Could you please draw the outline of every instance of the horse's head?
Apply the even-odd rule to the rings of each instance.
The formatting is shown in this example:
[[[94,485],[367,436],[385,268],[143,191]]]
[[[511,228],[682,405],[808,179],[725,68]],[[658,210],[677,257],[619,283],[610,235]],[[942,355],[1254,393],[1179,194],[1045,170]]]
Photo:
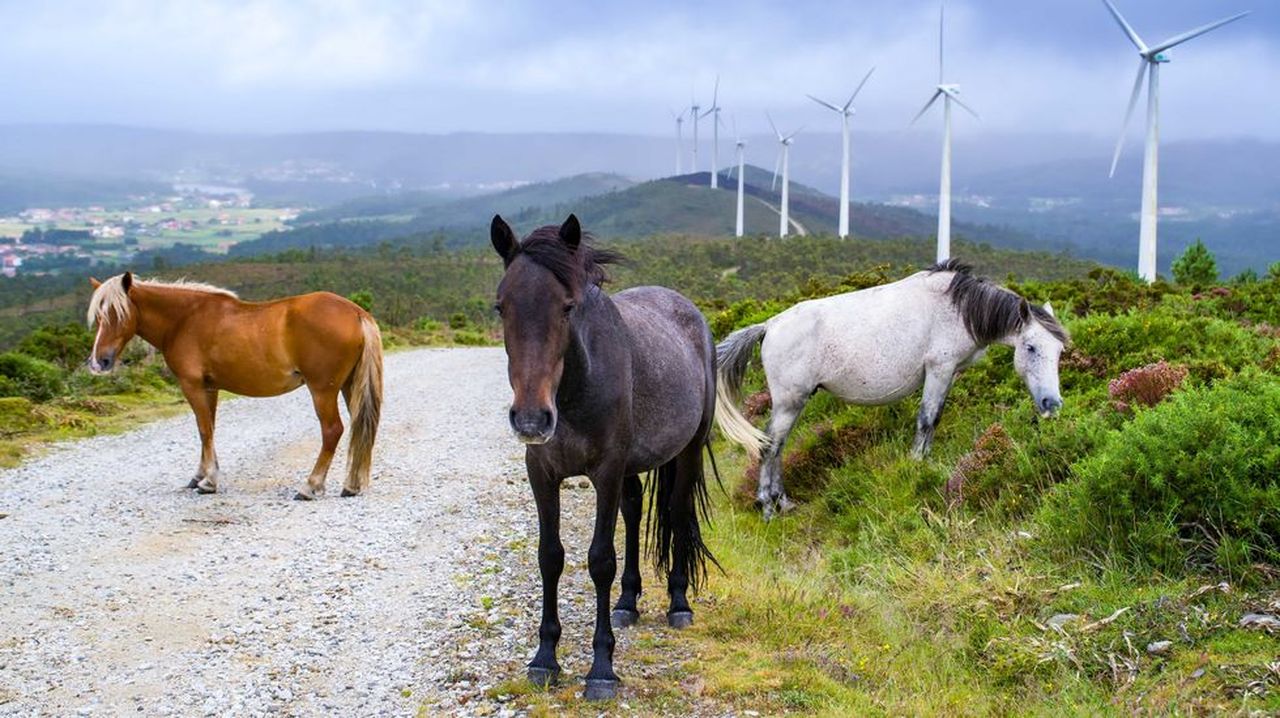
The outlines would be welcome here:
[[[97,325],[95,341],[86,364],[93,374],[104,374],[113,370],[120,353],[137,332],[137,311],[129,295],[133,287],[133,277],[130,271],[101,282],[95,279],[90,279],[94,292],[90,301],[87,319],[90,326]]]
[[[511,427],[521,441],[527,444],[545,444],[554,434],[557,422],[556,398],[571,337],[571,319],[588,281],[580,251],[589,251],[582,243],[582,231],[577,217],[571,214],[562,225],[540,228],[522,242],[517,241],[509,225],[496,214],[491,223],[491,243],[505,262],[506,272],[498,287],[495,309],[501,315],[510,383],[515,396],[508,416]]]
[[[1015,369],[1025,382],[1038,412],[1045,417],[1055,414],[1062,405],[1059,381],[1059,360],[1065,345],[1066,334],[1054,315],[1051,305],[1047,303],[1041,307],[1033,307],[1025,299],[1021,301],[1021,328],[1013,340]]]

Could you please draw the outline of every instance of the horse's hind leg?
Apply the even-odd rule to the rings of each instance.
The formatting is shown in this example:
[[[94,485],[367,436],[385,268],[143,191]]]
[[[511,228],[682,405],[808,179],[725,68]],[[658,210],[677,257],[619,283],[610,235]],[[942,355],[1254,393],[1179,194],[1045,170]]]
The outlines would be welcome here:
[[[321,427],[322,435],[322,445],[320,453],[304,488],[300,489],[294,498],[298,500],[310,500],[324,493],[326,476],[343,431],[343,426],[337,404],[338,390],[318,387],[311,389],[314,408]]]
[[[201,381],[182,381],[181,388],[195,416],[201,441],[201,460],[195,476],[185,487],[195,489],[200,493],[215,493],[221,476],[214,448],[214,429],[218,396],[216,390],[205,387]]]
[[[786,496],[782,476],[782,456],[787,440],[811,393],[784,390],[773,394],[771,415],[767,432],[770,438],[769,444],[761,453],[757,504],[762,510],[765,521],[771,519],[776,512],[789,511],[795,504]]]
[[[639,615],[637,603],[641,592],[642,580],[639,565],[640,523],[643,500],[643,485],[638,475],[629,475],[623,478],[623,493],[621,501],[621,511],[625,527],[625,554],[620,596],[613,610],[611,620],[614,627],[623,628],[633,625],[638,621]]]

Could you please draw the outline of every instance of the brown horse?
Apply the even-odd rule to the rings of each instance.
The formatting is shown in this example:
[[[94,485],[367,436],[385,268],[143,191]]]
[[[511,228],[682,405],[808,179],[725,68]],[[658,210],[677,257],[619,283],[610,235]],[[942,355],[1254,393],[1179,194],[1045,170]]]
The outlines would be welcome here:
[[[93,373],[107,373],[135,333],[160,350],[196,417],[202,448],[199,468],[187,487],[202,493],[215,493],[221,476],[212,442],[219,389],[254,397],[278,396],[306,384],[322,429],[322,449],[305,486],[294,497],[306,501],[323,493],[328,470],[343,429],[337,401],[339,391],[346,401],[352,421],[348,473],[342,496],[354,496],[367,488],[382,399],[382,348],[379,328],[370,314],[348,300],[325,291],[265,302],[243,302],[231,291],[201,283],[141,280],[127,272],[102,282],[91,279],[94,289],[87,315],[90,326],[99,326],[88,364]]]

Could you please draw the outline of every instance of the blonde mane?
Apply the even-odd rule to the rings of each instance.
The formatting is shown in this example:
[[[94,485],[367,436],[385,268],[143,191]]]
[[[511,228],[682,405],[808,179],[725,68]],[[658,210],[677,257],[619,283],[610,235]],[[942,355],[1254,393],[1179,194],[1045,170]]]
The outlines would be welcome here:
[[[98,321],[107,318],[112,312],[120,320],[127,318],[131,310],[131,304],[122,282],[123,275],[117,275],[104,281],[95,290],[90,299],[87,314],[87,323],[91,327]],[[161,287],[225,295],[234,298],[239,298],[235,292],[209,284],[181,279],[172,281],[150,280],[142,280],[135,276],[132,281],[136,285],[152,287]]]

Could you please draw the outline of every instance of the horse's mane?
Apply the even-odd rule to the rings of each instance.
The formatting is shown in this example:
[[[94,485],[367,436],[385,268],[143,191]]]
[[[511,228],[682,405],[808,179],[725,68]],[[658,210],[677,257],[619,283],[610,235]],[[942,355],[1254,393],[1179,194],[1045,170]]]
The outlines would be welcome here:
[[[122,282],[123,275],[116,275],[102,282],[95,290],[90,298],[87,314],[87,323],[92,327],[95,322],[113,312],[119,320],[123,320],[129,316],[131,304]],[[209,284],[181,279],[172,281],[150,280],[142,280],[135,276],[131,281],[136,285],[169,288],[223,295],[238,299],[238,294],[230,290]]]
[[[582,240],[576,250],[572,249],[560,239],[559,226],[549,225],[535,230],[516,246],[510,261],[521,255],[547,269],[570,291],[576,291],[590,285],[599,286],[609,280],[606,266],[626,261],[621,253],[596,247],[589,243],[595,239],[590,233],[584,232]]]
[[[1026,303],[1032,317],[1057,339],[1064,344],[1070,339],[1065,329],[1053,315],[1042,307],[1028,302],[1021,296],[1010,290],[992,283],[986,278],[973,276],[971,266],[953,258],[934,265],[928,269],[928,273],[953,272],[953,277],[947,291],[969,334],[978,342],[991,343],[1011,334],[1021,331],[1023,324],[1021,306]]]

